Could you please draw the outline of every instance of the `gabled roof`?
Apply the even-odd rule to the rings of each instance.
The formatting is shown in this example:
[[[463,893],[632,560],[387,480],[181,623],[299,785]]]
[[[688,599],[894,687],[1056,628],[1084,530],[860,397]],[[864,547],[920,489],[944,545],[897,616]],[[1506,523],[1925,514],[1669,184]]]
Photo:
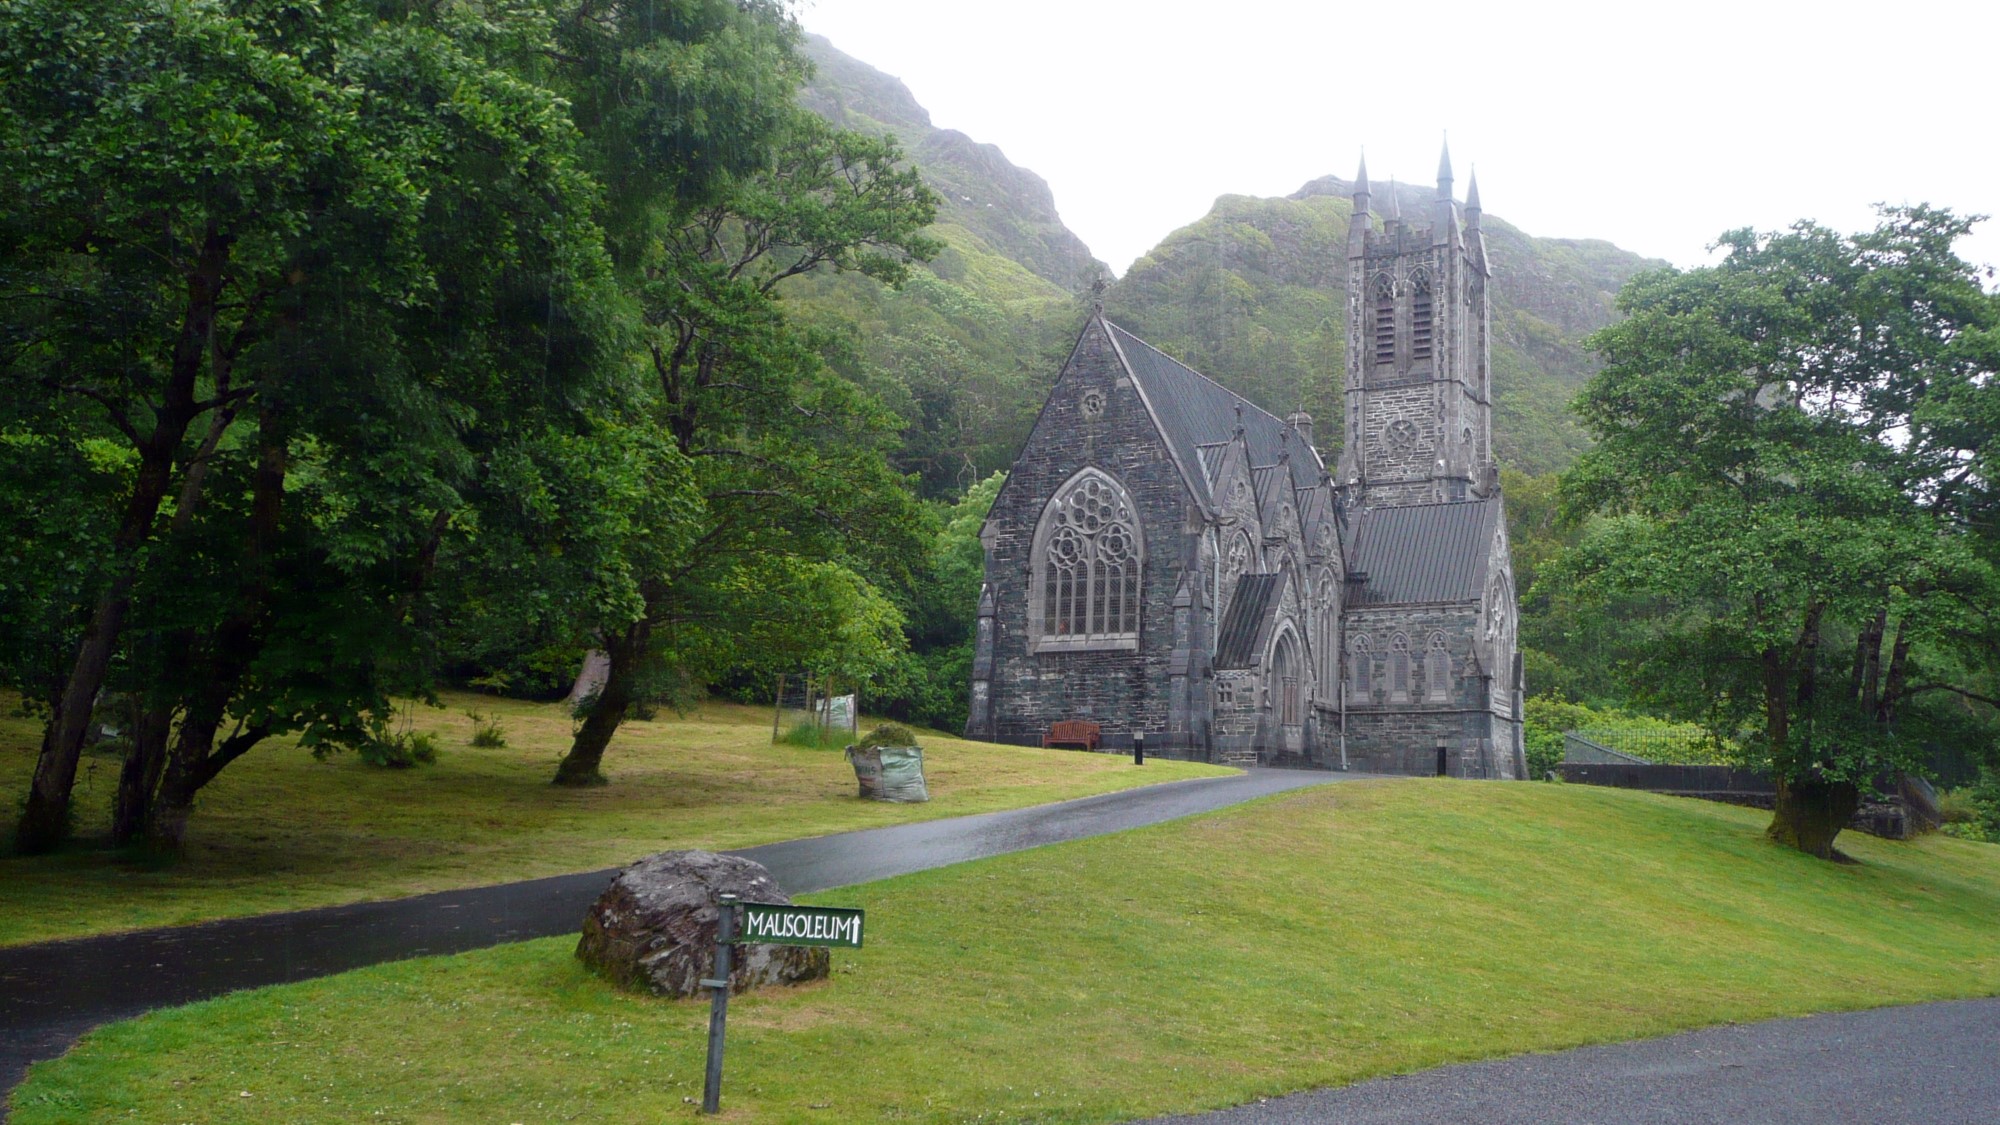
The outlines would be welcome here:
[[[1181,464],[1197,475],[1209,472],[1200,448],[1229,442],[1238,424],[1238,404],[1252,465],[1275,465],[1284,447],[1285,422],[1116,325],[1104,321],[1127,366],[1158,419],[1161,428]],[[1316,456],[1300,449],[1290,459],[1295,488],[1315,484],[1323,470]],[[1204,502],[1214,503],[1207,479],[1194,482]]]
[[[1267,534],[1274,533],[1280,504],[1285,498],[1286,487],[1278,481],[1280,470],[1279,465],[1266,465],[1252,469],[1252,484],[1261,518]]]
[[[1245,574],[1240,577],[1218,636],[1215,666],[1224,669],[1249,667],[1259,652],[1258,642],[1266,622],[1272,616],[1278,601],[1283,572],[1258,574]]]
[[[1346,603],[1351,606],[1438,602],[1477,602],[1482,596],[1491,550],[1501,512],[1501,501],[1496,497],[1481,500],[1367,509],[1359,514],[1354,525],[1354,547],[1347,573],[1365,573],[1366,581],[1349,585]]]
[[[1207,485],[1212,489],[1216,481],[1229,446],[1228,442],[1203,443],[1197,447],[1200,468],[1205,477]]]

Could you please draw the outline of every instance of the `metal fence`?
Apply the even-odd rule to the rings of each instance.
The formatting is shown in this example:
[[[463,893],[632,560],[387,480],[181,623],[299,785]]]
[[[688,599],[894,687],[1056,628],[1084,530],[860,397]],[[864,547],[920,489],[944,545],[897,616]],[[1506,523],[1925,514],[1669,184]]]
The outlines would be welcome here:
[[[1718,765],[1731,763],[1730,748],[1699,728],[1691,726],[1665,727],[1590,728],[1564,732],[1566,762],[1645,764]]]

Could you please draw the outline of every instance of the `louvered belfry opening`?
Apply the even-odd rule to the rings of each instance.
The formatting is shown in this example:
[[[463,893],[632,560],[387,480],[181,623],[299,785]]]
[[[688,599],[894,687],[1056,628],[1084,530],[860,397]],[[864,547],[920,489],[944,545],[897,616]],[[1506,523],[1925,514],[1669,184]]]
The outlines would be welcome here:
[[[1393,364],[1395,356],[1395,314],[1393,282],[1387,274],[1378,277],[1374,287],[1375,313],[1374,336],[1375,362],[1379,364]]]
[[[1419,271],[1412,276],[1412,358],[1416,360],[1426,360],[1431,358],[1433,349],[1433,303],[1431,282],[1427,273]]]

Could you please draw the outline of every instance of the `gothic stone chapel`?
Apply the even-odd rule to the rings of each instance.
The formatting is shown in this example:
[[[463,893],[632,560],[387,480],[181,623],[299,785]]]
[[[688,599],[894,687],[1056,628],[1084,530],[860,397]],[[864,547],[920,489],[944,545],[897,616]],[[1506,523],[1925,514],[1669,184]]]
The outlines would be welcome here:
[[[979,608],[968,737],[1035,745],[1062,719],[1100,723],[1105,746],[1129,746],[1134,731],[1166,756],[1236,763],[1498,778],[1523,776],[1516,601],[1490,428],[1489,278],[1476,177],[1462,208],[1454,199],[1447,152],[1428,226],[1403,221],[1392,191],[1381,230],[1371,220],[1365,163],[1355,182],[1348,254],[1345,443],[1336,469],[1317,453],[1310,416],[1274,417],[1095,313],[1079,336],[984,527],[985,583]]]

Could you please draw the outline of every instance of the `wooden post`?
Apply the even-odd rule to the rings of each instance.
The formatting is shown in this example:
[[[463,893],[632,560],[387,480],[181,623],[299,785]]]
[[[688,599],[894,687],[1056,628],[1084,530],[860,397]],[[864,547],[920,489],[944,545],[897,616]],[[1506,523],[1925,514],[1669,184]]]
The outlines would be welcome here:
[[[774,701],[774,712],[772,736],[772,741],[775,745],[780,739],[780,727],[782,712],[782,704],[786,675],[781,673],[778,677],[776,693]]]

